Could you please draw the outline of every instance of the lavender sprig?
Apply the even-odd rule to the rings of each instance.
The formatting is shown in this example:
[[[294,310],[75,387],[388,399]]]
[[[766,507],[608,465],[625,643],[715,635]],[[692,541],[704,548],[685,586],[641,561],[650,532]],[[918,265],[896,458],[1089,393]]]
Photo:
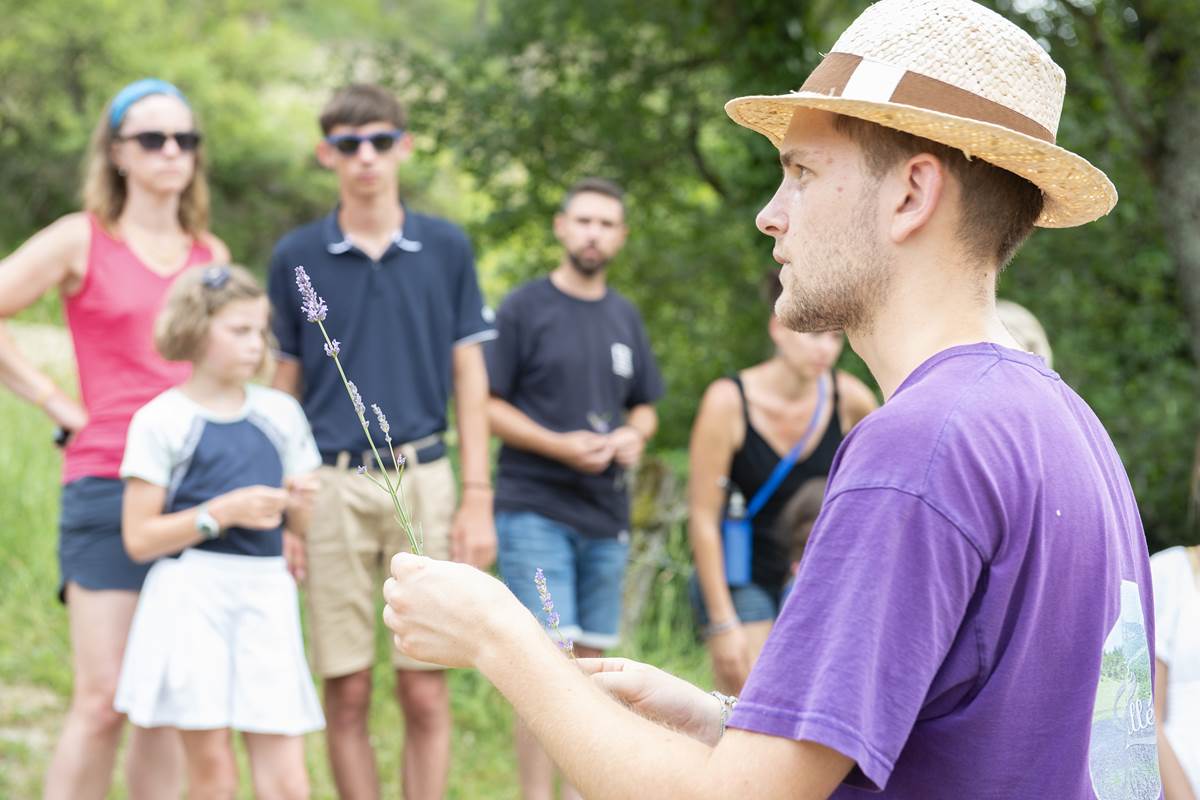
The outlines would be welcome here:
[[[422,538],[414,531],[410,515],[404,501],[401,481],[404,465],[403,456],[397,457],[391,445],[390,429],[382,412],[376,404],[372,406],[384,432],[396,471],[394,483],[376,446],[370,432],[365,405],[356,385],[348,379],[339,359],[340,343],[336,340],[331,339],[323,324],[328,312],[327,304],[317,293],[303,266],[296,266],[295,271],[296,281],[301,297],[301,307],[308,321],[317,324],[325,341],[324,348],[326,355],[332,358],[348,394],[382,476],[382,483],[361,466],[358,471],[390,495],[397,521],[408,538],[411,552],[419,555],[423,554]]]
[[[296,267],[296,282],[302,298],[302,309],[309,322],[318,323],[323,322],[326,318],[328,309],[322,298],[318,296],[309,277],[303,267]],[[326,336],[326,343],[330,342],[328,336]]]
[[[574,659],[573,644],[572,640],[563,636],[559,628],[560,620],[559,614],[556,612],[543,570],[539,567],[535,572],[534,582],[542,604],[542,609],[546,616],[546,624],[554,633],[558,640],[557,644],[563,652]]]

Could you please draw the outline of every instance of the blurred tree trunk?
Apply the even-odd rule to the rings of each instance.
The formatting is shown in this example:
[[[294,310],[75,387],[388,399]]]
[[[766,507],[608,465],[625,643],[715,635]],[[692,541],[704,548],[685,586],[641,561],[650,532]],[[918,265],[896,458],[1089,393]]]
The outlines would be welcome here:
[[[1200,362],[1200,61],[1184,72],[1176,94],[1167,100],[1167,114],[1159,176],[1160,196],[1160,210],[1167,242],[1176,264],[1182,299],[1190,323],[1192,352]]]

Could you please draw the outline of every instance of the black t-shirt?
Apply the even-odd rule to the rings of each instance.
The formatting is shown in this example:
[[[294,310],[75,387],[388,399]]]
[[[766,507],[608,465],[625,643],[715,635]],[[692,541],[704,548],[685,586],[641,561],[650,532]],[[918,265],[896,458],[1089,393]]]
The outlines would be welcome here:
[[[606,432],[622,426],[628,409],[656,401],[662,394],[662,380],[638,312],[627,300],[610,288],[602,299],[593,301],[574,298],[558,290],[547,277],[517,288],[503,303],[496,317],[497,339],[484,345],[491,394],[512,404],[539,425],[556,432],[583,430]],[[495,506],[497,511],[533,511],[569,526],[585,536],[613,537],[629,529],[629,504],[623,471],[614,463],[600,475],[583,474],[558,461],[505,445],[500,451]]]

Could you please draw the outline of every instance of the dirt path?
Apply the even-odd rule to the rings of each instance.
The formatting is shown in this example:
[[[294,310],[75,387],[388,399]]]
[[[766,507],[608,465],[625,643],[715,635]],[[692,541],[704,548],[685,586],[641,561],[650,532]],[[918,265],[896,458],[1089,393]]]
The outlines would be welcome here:
[[[66,700],[49,689],[26,684],[0,684],[0,797],[36,797],[40,792],[41,777],[65,712]]]

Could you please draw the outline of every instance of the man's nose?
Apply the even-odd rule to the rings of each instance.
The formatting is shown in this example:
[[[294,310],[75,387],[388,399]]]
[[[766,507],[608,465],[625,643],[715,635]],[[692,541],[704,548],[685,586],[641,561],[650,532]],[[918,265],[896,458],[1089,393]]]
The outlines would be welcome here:
[[[766,235],[774,237],[785,233],[787,229],[787,218],[782,209],[782,205],[779,201],[778,191],[759,212],[755,220],[757,228]]]

